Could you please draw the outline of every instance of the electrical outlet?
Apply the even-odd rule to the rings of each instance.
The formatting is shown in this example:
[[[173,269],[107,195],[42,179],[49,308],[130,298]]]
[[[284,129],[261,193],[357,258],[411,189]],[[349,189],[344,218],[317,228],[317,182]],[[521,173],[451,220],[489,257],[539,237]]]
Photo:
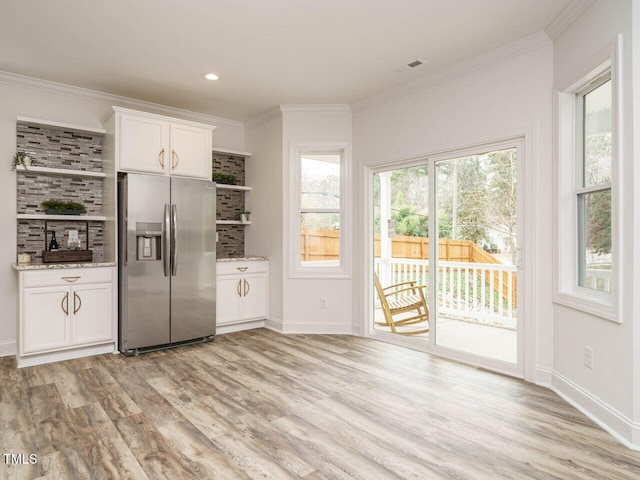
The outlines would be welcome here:
[[[593,367],[593,350],[590,346],[585,346],[584,349],[584,365],[588,368],[592,369]]]
[[[325,297],[320,297],[320,308],[322,309],[326,309],[327,307],[327,298]]]

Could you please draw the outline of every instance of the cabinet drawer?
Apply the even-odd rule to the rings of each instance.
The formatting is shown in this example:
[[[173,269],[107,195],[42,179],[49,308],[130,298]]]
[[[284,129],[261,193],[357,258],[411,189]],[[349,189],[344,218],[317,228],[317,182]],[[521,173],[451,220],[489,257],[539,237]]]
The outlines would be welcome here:
[[[217,262],[216,269],[217,267],[217,275],[245,274],[266,272],[268,263],[267,261],[252,261],[240,262],[233,261],[231,262]]]
[[[113,282],[113,277],[114,267],[97,267],[95,268],[82,268],[58,269],[22,272],[23,287],[59,286],[63,285],[67,286],[84,284]]]

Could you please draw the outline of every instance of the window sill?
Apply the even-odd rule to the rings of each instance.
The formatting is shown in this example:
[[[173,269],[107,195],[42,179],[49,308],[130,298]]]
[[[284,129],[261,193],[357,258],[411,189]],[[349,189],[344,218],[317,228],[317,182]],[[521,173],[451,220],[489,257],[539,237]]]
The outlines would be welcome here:
[[[589,298],[573,293],[565,292],[561,292],[554,295],[553,303],[559,305],[565,306],[573,309],[620,325],[622,322],[618,315],[617,309],[610,303]]]

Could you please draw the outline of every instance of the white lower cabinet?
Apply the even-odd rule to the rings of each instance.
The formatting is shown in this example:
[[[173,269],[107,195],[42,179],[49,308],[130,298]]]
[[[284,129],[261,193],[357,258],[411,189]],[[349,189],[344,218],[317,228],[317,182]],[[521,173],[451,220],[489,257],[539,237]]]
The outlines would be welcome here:
[[[91,268],[20,271],[20,280],[17,363],[20,367],[96,354],[116,351],[116,324],[114,291],[115,267],[97,267]]]
[[[222,326],[258,320],[265,320],[268,315],[268,261],[249,261],[243,262],[235,261],[233,262],[218,262],[217,267],[217,326]]]

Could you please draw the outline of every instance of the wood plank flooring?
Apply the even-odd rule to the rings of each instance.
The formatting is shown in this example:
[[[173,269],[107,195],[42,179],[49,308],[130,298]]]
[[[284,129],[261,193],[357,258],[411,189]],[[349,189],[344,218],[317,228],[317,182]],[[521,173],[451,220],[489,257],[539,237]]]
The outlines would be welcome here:
[[[106,355],[16,370],[14,358],[0,358],[0,453],[25,454],[23,464],[6,463],[5,455],[0,456],[0,478],[13,479],[307,479],[312,480],[331,479],[640,479],[640,453],[629,450],[549,390],[509,378],[370,339],[335,335],[282,335],[263,329],[218,336],[214,342],[127,358],[120,355]],[[28,464],[28,454],[37,454],[37,464]]]

